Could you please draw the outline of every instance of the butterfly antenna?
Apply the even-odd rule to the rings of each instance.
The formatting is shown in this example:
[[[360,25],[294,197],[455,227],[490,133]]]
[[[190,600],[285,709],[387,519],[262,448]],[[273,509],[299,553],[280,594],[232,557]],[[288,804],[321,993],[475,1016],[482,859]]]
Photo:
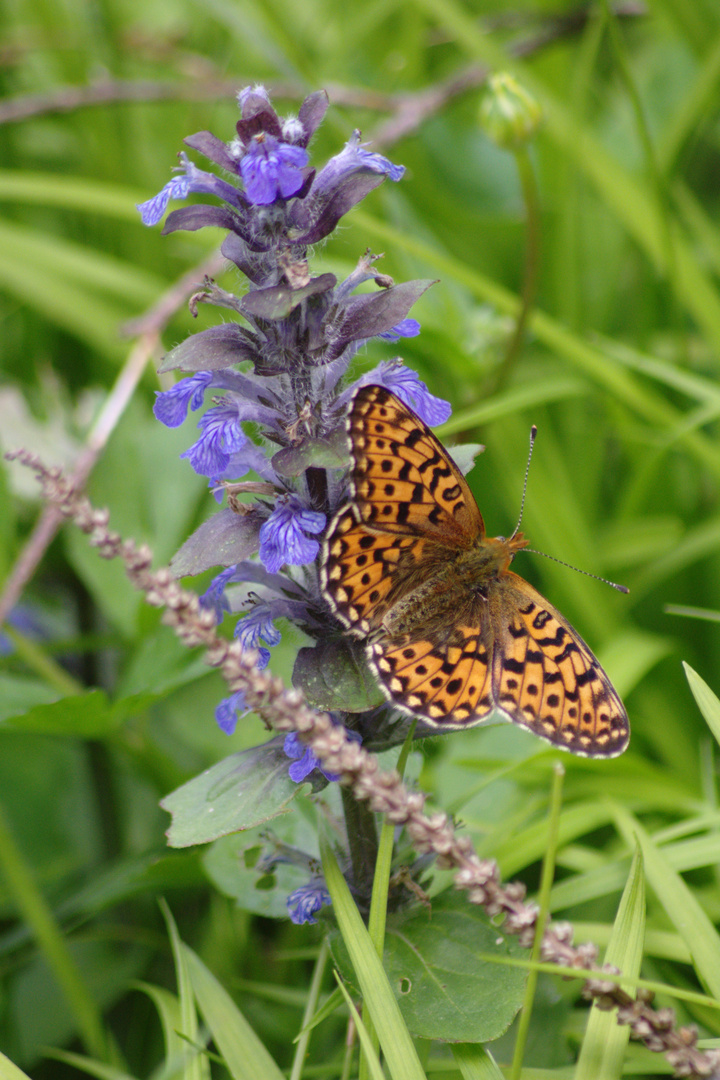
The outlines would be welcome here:
[[[512,534],[511,539],[516,536],[520,528],[524,511],[528,481],[530,465],[532,457],[534,445],[537,434],[537,429],[536,425],[532,425],[530,435],[530,443],[524,478],[519,517],[515,528]]]
[[[527,552],[539,555],[584,575],[604,583],[624,594],[630,593],[628,587],[616,583],[592,573],[578,568],[560,559],[535,549],[525,548]],[[519,531],[524,511],[530,464],[538,428],[533,424],[530,434],[530,444],[524,479],[520,512],[517,524],[512,534],[513,538]]]
[[[535,549],[527,548],[523,549],[529,553],[536,554],[555,562],[574,571],[604,583],[624,594],[628,594],[630,590],[626,586],[618,584],[593,573],[581,569],[560,559]]]

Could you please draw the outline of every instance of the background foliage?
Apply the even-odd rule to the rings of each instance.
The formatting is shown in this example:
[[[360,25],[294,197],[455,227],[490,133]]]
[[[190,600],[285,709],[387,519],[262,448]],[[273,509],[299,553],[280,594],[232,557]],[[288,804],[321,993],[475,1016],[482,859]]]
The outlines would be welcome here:
[[[640,826],[662,862],[649,864],[644,976],[713,992],[686,931],[687,895],[713,922],[720,919],[717,785],[714,746],[690,695],[680,661],[684,659],[718,690],[720,635],[716,622],[667,613],[667,604],[720,609],[719,429],[720,255],[717,209],[720,8],[710,0],[604,5],[397,0],[346,5],[331,0],[57,3],[19,0],[4,7],[0,128],[0,314],[3,332],[0,434],[3,450],[24,444],[55,464],[75,461],[125,364],[131,345],[123,329],[212,252],[216,236],[143,229],[134,206],[164,185],[184,135],[204,128],[230,139],[236,118],[235,88],[265,82],[282,112],[292,110],[309,90],[327,87],[333,106],[312,147],[316,162],[337,151],[354,126],[408,170],[402,185],[383,185],[314,256],[313,269],[345,276],[367,245],[385,252],[383,268],[397,279],[439,277],[414,310],[424,332],[403,344],[403,358],[456,407],[445,434],[487,446],[470,478],[491,534],[510,534],[517,518],[530,424],[540,427],[523,526],[539,550],[631,586],[628,598],[547,560],[522,553],[516,565],[563,611],[595,649],[627,703],[633,729],[631,749],[618,761],[568,759],[552,910],[606,943]],[[75,531],[60,532],[25,592],[0,670],[0,876],[2,992],[0,1048],[35,1078],[78,1075],[72,1066],[42,1060],[45,1046],[70,1046],[99,1056],[107,1026],[128,1074],[149,1077],[164,1055],[158,1005],[132,981],[175,987],[166,929],[156,900],[166,897],[183,937],[231,992],[281,1068],[290,1063],[319,934],[256,915],[210,883],[202,849],[167,850],[159,799],[222,756],[266,739],[260,720],[248,716],[229,744],[212,719],[223,683],[183,650],[125,583],[121,569],[101,562]],[[535,889],[546,840],[551,765],[559,756],[521,732],[504,728],[472,731],[423,744],[419,785],[462,818],[481,851]],[[195,324],[181,303],[163,328],[161,345],[97,456],[88,485],[93,501],[110,508],[115,529],[148,542],[163,563],[216,504],[179,454],[193,439],[193,426],[168,432],[150,415],[159,354],[218,316],[202,308]],[[527,222],[515,158],[486,139],[477,121],[484,65],[514,72],[544,107],[545,122],[531,149],[539,188],[541,250],[537,303],[520,356],[501,386],[494,379],[511,333],[524,271]],[[525,1061],[545,1075],[570,1075],[588,1014],[574,986],[541,977]],[[0,476],[0,575],[8,576],[40,510],[30,479],[7,465]],[[313,1033],[311,1059],[321,1075],[338,1075],[345,1021],[338,1012]],[[709,1037],[720,1036],[720,1012],[674,1002]],[[614,1074],[664,1069],[648,1052],[634,1050]],[[299,636],[285,635],[272,668],[288,678]],[[394,352],[378,342],[357,360],[357,371]],[[492,1051],[502,1063],[513,1053],[508,1035]]]

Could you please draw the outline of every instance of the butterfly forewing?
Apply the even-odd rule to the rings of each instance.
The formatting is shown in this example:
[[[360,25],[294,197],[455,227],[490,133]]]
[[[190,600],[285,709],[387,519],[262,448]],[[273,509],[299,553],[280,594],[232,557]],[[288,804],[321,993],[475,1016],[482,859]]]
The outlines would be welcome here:
[[[370,531],[357,521],[352,508],[346,508],[337,515],[332,524],[325,545],[325,555],[321,569],[321,580],[324,591],[336,614],[347,628],[359,636],[367,636],[371,630],[381,626],[383,617],[422,571],[423,553],[427,542],[414,536]]]
[[[355,507],[360,519],[367,524],[387,531],[426,536],[451,545],[470,545],[483,530],[482,518],[464,477],[429,428],[397,398],[382,387],[372,385],[359,388],[355,396],[349,418],[349,436],[353,461],[352,480]]]
[[[520,534],[507,540],[486,538],[481,514],[462,475],[434,435],[414,413],[382,386],[364,386],[355,393],[347,423],[352,462],[350,498],[328,527],[321,567],[321,587],[333,611],[350,633],[367,638],[367,660],[387,695],[397,707],[438,727],[461,727],[478,723],[496,712],[558,746],[586,756],[614,756],[625,750],[629,735],[628,717],[616,692],[593,653],[565,619],[535,589],[508,568],[515,552],[526,545]]]

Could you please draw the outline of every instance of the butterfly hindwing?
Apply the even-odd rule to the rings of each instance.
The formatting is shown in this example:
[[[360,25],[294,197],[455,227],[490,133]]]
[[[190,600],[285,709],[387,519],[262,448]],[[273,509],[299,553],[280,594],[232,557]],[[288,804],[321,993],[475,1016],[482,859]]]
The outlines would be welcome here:
[[[419,715],[434,725],[450,728],[475,723],[489,716],[495,706],[492,690],[491,645],[486,627],[474,619],[471,624],[454,626],[451,637],[439,641],[428,638],[400,642],[379,638],[371,643],[369,649],[370,664],[389,697],[404,711]]]
[[[494,609],[494,636],[497,643],[494,683],[498,706],[512,719],[552,742],[581,755],[614,756],[625,750],[629,735],[629,727],[624,706],[598,660],[580,636],[556,609],[520,576],[508,570],[501,581],[498,603]]]

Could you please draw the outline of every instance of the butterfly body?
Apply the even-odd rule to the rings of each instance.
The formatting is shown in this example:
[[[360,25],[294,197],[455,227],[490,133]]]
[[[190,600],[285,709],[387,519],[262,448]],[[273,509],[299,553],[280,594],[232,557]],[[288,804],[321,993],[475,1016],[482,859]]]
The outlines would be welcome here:
[[[356,393],[348,414],[348,435],[353,464],[350,499],[330,523],[323,551],[320,583],[331,608],[350,634],[366,639],[367,660],[388,698],[403,711],[419,716],[434,727],[455,728],[476,724],[496,712],[566,749],[587,756],[613,756],[623,751],[628,741],[628,720],[622,703],[593,653],[561,614],[521,577],[508,569],[516,552],[528,544],[521,533],[507,539],[486,537],[482,516],[462,474],[432,432],[405,404],[381,386],[362,386]]]

